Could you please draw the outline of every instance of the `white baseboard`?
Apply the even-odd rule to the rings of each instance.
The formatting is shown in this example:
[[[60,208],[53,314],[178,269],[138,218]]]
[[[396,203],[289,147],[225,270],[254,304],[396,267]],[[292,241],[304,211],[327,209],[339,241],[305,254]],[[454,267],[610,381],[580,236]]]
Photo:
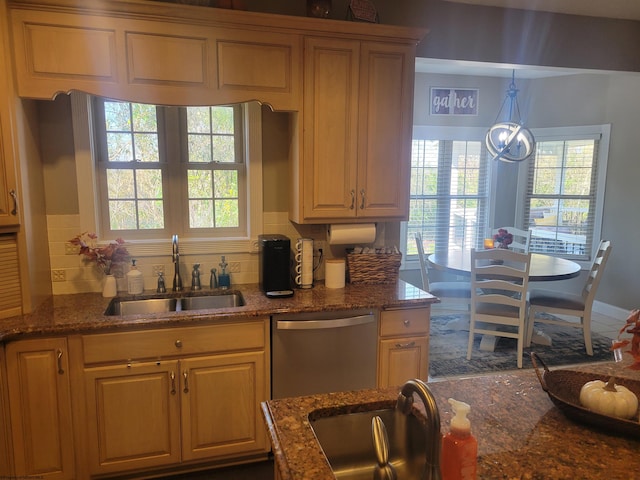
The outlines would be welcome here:
[[[624,322],[629,315],[630,311],[616,306],[607,304],[603,302],[594,301],[593,307],[593,311],[603,315],[613,318],[618,319]]]

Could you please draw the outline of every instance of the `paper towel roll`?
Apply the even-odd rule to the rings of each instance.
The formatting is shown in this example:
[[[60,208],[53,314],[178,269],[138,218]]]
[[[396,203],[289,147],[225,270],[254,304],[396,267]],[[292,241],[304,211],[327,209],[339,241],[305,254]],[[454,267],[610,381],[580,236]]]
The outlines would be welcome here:
[[[345,261],[344,259],[327,259],[325,266],[325,288],[345,288],[345,276],[346,272]]]
[[[366,224],[346,224],[330,225],[328,231],[328,239],[330,245],[361,244],[369,244],[374,242],[376,237],[376,226],[373,222]]]

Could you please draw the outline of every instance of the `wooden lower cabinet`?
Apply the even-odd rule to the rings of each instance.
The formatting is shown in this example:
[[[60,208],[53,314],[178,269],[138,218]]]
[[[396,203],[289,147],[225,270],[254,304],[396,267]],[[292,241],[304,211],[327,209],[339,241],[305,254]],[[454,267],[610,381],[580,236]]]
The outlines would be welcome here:
[[[71,396],[67,343],[66,338],[50,338],[19,341],[6,345],[6,359],[13,456],[16,478],[74,479],[75,475],[74,445]]]
[[[429,341],[430,307],[389,310],[381,311],[380,322],[380,336],[378,354],[378,387],[384,387],[402,385],[409,379],[418,378],[427,382],[429,369]]]
[[[85,383],[90,455],[90,470],[92,474],[101,474],[180,463],[180,437],[179,366],[178,361],[141,363],[94,368],[85,370]]]
[[[89,448],[90,475],[109,475],[122,472],[146,470],[265,454],[270,450],[259,403],[269,398],[268,355],[268,325],[264,322],[213,325],[209,328],[198,327],[146,331],[146,345],[130,343],[130,337],[139,338],[140,332],[97,335],[85,342],[85,359],[106,361],[108,355],[113,354],[112,364],[84,365],[84,376]],[[147,356],[162,352],[155,361],[120,361],[130,345]],[[233,343],[215,344],[226,336],[233,336]],[[178,349],[181,355],[166,355],[170,348]],[[207,343],[212,352],[202,352]],[[202,342],[209,336],[212,342]]]

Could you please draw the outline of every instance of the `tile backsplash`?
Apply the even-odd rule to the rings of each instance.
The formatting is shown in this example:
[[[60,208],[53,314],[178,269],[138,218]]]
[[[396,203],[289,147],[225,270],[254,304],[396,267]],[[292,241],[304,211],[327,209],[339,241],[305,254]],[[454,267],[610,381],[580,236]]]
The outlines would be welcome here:
[[[52,289],[54,295],[102,291],[103,274],[94,263],[86,262],[73,246],[69,245],[68,241],[81,232],[79,215],[47,215],[48,235],[51,267]],[[294,245],[298,237],[314,238],[320,244],[326,240],[326,229],[324,225],[295,225],[289,222],[287,212],[264,212],[263,217],[263,233],[279,233],[288,236]],[[258,253],[232,253],[225,256],[232,284],[258,283]],[[151,290],[156,289],[158,269],[164,269],[167,289],[170,289],[173,277],[173,266],[170,255],[160,256],[138,256],[136,264],[144,276],[144,288]],[[211,268],[217,268],[219,273],[220,253],[210,255],[198,255],[197,262],[200,263],[201,281],[203,287],[209,285],[210,272]],[[186,255],[181,260],[181,274],[184,286],[191,286],[191,271],[193,262]],[[116,274],[119,291],[126,291],[126,279],[124,275],[129,267],[124,267],[122,272]],[[319,268],[314,278],[324,278],[323,269]]]

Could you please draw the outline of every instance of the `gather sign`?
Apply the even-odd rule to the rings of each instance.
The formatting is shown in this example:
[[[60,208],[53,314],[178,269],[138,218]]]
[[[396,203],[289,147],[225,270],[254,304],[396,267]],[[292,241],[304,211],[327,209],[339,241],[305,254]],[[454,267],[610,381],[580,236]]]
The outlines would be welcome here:
[[[430,90],[430,115],[478,115],[478,101],[479,89],[448,88],[440,87],[432,87]]]

